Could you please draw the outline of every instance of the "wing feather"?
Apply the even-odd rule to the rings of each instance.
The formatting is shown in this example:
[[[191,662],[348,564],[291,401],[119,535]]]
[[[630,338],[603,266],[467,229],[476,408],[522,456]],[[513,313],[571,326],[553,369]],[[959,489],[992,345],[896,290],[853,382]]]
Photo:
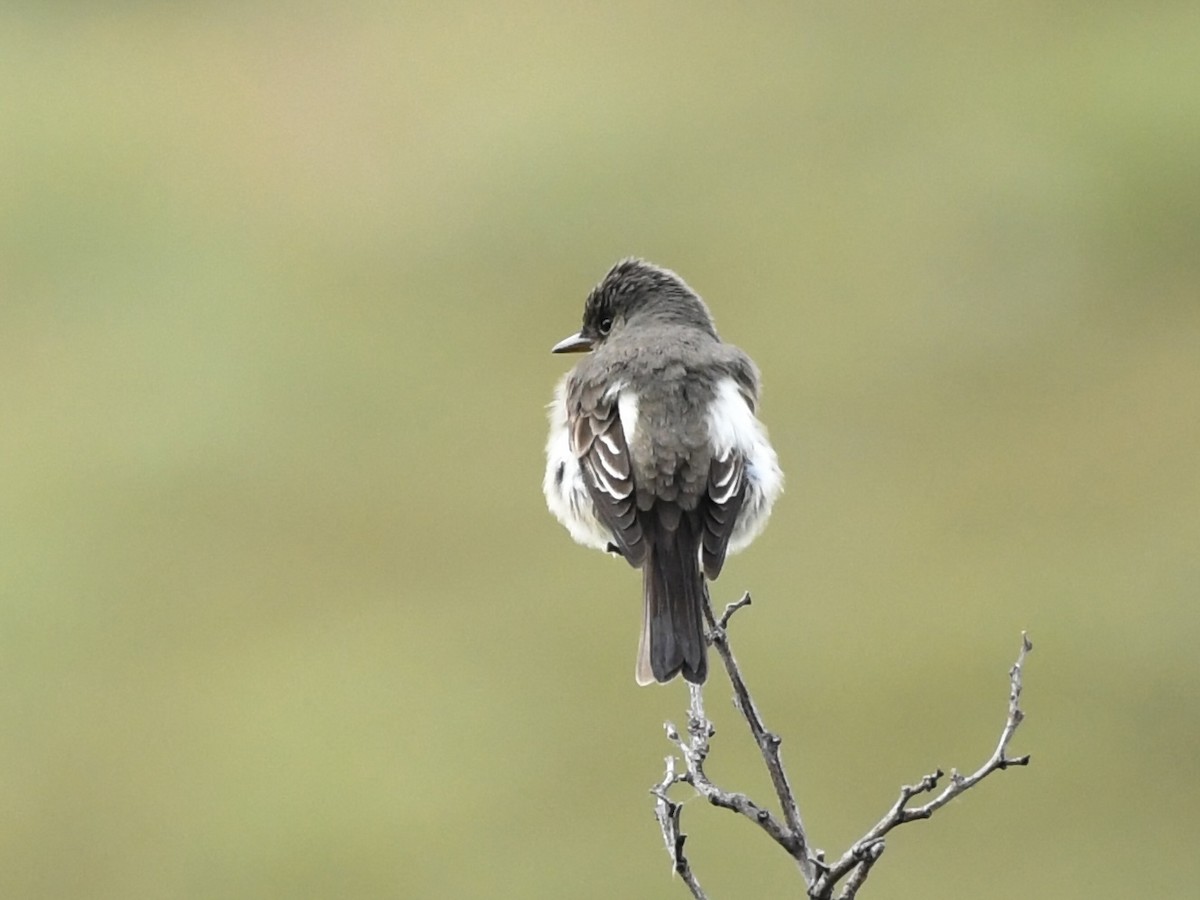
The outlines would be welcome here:
[[[704,525],[701,544],[701,563],[705,574],[711,581],[717,578],[723,565],[734,526],[744,501],[746,489],[745,462],[741,453],[731,448],[719,457],[714,456],[710,465],[706,494],[701,505]]]
[[[616,397],[599,397],[591,404],[579,403],[571,404],[568,413],[573,449],[577,457],[598,518],[612,531],[615,544],[629,563],[636,567],[643,563],[646,550],[644,535],[637,515],[636,494],[630,457]]]

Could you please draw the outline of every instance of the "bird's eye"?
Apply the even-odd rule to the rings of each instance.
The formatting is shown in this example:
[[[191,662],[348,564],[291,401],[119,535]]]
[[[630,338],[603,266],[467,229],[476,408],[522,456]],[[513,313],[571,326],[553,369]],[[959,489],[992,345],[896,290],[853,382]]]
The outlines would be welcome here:
[[[610,332],[613,322],[612,317],[604,317],[599,324],[599,330],[602,335],[606,335]]]

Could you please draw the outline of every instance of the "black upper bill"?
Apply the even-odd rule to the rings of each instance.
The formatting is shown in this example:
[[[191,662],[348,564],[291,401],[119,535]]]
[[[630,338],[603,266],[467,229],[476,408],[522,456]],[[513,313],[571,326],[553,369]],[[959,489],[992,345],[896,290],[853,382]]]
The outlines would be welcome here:
[[[551,352],[554,353],[566,353],[583,352],[591,350],[593,345],[592,339],[585,336],[581,333],[576,333],[562,340],[553,346]]]

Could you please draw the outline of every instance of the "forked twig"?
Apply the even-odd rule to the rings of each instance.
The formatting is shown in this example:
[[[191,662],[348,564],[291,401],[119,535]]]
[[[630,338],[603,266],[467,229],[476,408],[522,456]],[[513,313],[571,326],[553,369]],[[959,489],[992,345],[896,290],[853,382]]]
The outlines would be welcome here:
[[[894,827],[920,819],[925,819],[995,771],[1029,764],[1030,756],[1009,757],[1007,749],[1025,714],[1020,707],[1023,667],[1032,645],[1024,631],[1017,660],[1011,670],[1008,714],[995,750],[977,771],[965,776],[952,769],[948,783],[935,795],[944,774],[940,769],[903,788],[893,806],[832,865],[825,863],[823,853],[811,845],[780,754],[781,738],[767,729],[753,701],[729,644],[726,630],[733,614],[752,603],[749,593],[727,606],[718,620],[706,596],[705,613],[710,629],[710,640],[722,660],[734,692],[734,703],[747,723],[770,776],[782,814],[782,819],[744,794],[726,791],[712,783],[704,769],[715,729],[705,712],[701,687],[690,684],[689,716],[686,738],[668,721],[665,731],[682,756],[685,771],[678,771],[675,757],[667,757],[665,778],[651,790],[656,799],[656,813],[673,867],[696,898],[706,898],[683,851],[686,838],[680,827],[682,805],[667,797],[667,790],[677,783],[687,783],[713,805],[734,811],[755,823],[795,860],[811,900],[831,900],[840,884],[837,900],[853,900],[885,850],[885,837]],[[909,802],[923,794],[934,794],[926,804],[910,808]]]
[[[1029,764],[1031,756],[1009,757],[1006,750],[1025,715],[1020,705],[1024,662],[1033,645],[1026,632],[1022,632],[1022,641],[1017,660],[1011,669],[1008,714],[998,742],[991,756],[972,774],[965,776],[951,769],[949,783],[926,804],[911,809],[907,805],[914,797],[935,791],[944,775],[940,768],[914,784],[902,786],[899,797],[887,813],[842,856],[817,882],[810,891],[810,896],[821,897],[827,895],[832,887],[851,870],[861,866],[864,856],[874,846],[882,846],[884,836],[899,825],[920,819],[925,819],[995,771]]]
[[[689,780],[686,773],[678,773],[675,766],[676,760],[670,756],[665,759],[666,773],[663,780],[651,790],[656,798],[655,813],[659,822],[667,852],[671,858],[674,871],[679,875],[696,900],[707,900],[707,896],[692,871],[684,851],[686,836],[680,829],[680,815],[683,805],[670,799],[666,792],[672,785]]]

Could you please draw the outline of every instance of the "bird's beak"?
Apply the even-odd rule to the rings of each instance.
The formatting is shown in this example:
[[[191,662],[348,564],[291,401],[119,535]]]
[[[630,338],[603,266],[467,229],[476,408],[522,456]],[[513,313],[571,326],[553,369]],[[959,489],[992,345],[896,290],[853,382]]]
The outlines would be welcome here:
[[[589,351],[592,349],[593,343],[592,339],[584,336],[582,333],[576,333],[562,340],[553,346],[551,352],[554,353],[573,353]]]

